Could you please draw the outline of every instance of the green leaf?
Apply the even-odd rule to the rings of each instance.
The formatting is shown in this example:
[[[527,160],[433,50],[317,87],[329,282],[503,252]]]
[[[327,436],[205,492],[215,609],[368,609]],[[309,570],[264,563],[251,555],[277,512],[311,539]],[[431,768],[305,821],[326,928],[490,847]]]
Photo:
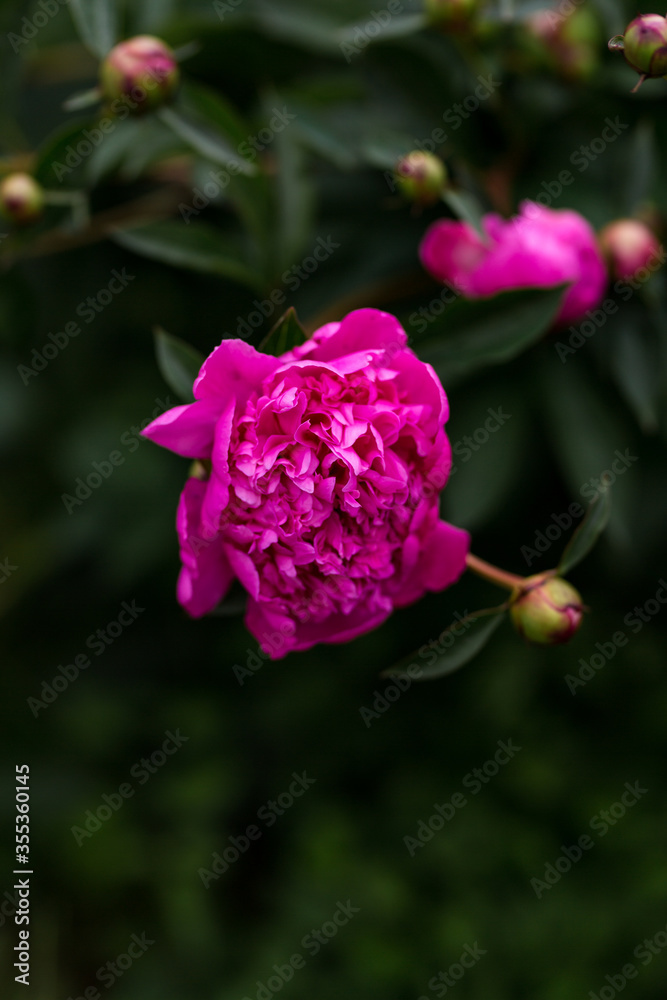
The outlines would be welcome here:
[[[67,111],[76,111],[84,109],[100,102],[103,94],[98,86],[73,95],[64,102],[63,109]]]
[[[528,289],[505,292],[488,299],[471,300],[459,299],[448,309],[438,314],[433,311],[430,329],[431,337],[416,347],[419,356],[434,366],[446,385],[450,386],[453,382],[485,366],[507,362],[518,355],[542,337],[551,324],[561,302],[563,286],[552,289]],[[438,295],[437,301],[440,306],[443,300]],[[432,313],[427,303],[427,313]]]
[[[424,14],[391,15],[385,10],[386,18],[382,19],[379,14],[373,15],[348,26],[340,30],[337,34],[337,40],[348,63],[356,55],[364,51],[369,42],[374,42],[403,37],[415,34],[427,26],[428,22]]]
[[[217,134],[223,135],[236,148],[249,139],[250,130],[236,109],[216,91],[199,83],[189,80],[181,85],[179,97],[179,108],[192,117],[198,118]],[[252,160],[256,155],[256,150],[250,149],[248,156]]]
[[[307,242],[313,230],[314,200],[313,184],[307,169],[303,151],[295,136],[288,128],[275,136],[275,150],[278,161],[278,167],[276,181],[277,215],[276,226],[278,238],[276,272],[279,274],[300,260]]]
[[[618,386],[636,417],[642,429],[646,432],[655,432],[658,428],[658,413],[660,381],[660,366],[655,345],[648,338],[638,309],[634,317],[623,314],[618,317],[619,321],[608,329],[607,336],[612,372]]]
[[[457,191],[447,188],[443,192],[441,197],[458,219],[467,223],[486,240],[482,224],[483,211],[476,198],[468,192],[462,191]]]
[[[625,192],[625,202],[627,214],[632,217],[641,205],[650,199],[655,179],[660,175],[659,151],[656,142],[654,122],[646,117],[642,117],[628,140],[626,147],[628,153]]]
[[[116,230],[112,235],[114,241],[138,254],[173,266],[204,273],[210,273],[231,279],[254,290],[261,290],[261,284],[257,276],[241,259],[241,249],[237,241],[202,223],[185,224],[174,220],[166,220],[130,229]]]
[[[183,340],[168,333],[157,326],[154,330],[154,339],[157,362],[160,371],[166,383],[179,398],[188,403],[194,401],[193,384],[205,360],[204,356],[196,349]]]
[[[591,503],[584,519],[573,534],[564,551],[558,566],[558,573],[562,575],[566,574],[575,566],[580,563],[591,550],[607,525],[611,510],[611,490],[608,486],[605,491],[600,491],[596,497]]]
[[[162,107],[157,113],[160,120],[193,149],[201,155],[215,163],[234,169],[238,172],[249,176],[255,174],[257,169],[254,164],[240,154],[239,145],[212,124],[210,118],[204,117],[200,111],[195,111],[181,102],[178,106]]]
[[[34,175],[36,180],[47,189],[58,189],[58,187],[76,185],[80,180],[80,167],[87,161],[76,153],[76,145],[83,137],[84,128],[94,128],[94,122],[89,119],[71,122],[48,137],[38,151]]]
[[[443,515],[445,519],[474,533],[492,519],[525,473],[526,449],[529,438],[528,429],[534,420],[525,406],[525,392],[504,380],[502,391],[494,400],[497,405],[491,409],[488,384],[479,389],[471,385],[464,394],[460,394],[452,408],[452,416],[448,425],[448,435],[453,447],[453,465],[442,497]]]
[[[289,307],[259,346],[258,350],[266,354],[277,357],[304,343],[307,336],[297,317],[294,307]]]
[[[466,664],[480,652],[503,620],[509,604],[505,603],[497,607],[477,611],[463,618],[443,632],[443,636],[452,635],[454,639],[451,649],[440,655],[436,662],[422,669],[417,677],[408,673],[408,667],[418,665],[420,657],[418,650],[381,674],[382,677],[410,677],[414,680],[432,680],[450,674]],[[465,635],[460,635],[457,630],[466,627]]]
[[[104,58],[115,44],[118,38],[118,18],[115,0],[70,0],[70,7],[75,27],[82,41],[97,57]]]

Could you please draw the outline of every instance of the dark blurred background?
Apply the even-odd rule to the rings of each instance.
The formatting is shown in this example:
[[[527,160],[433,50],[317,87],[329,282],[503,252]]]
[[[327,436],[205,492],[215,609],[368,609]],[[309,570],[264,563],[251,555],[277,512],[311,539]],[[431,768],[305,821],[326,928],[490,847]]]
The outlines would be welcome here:
[[[614,485],[612,522],[596,549],[570,576],[591,612],[569,646],[529,648],[504,624],[478,658],[450,677],[397,691],[379,672],[441,633],[454,617],[498,601],[502,593],[474,577],[395,615],[382,628],[345,646],[326,646],[267,663],[237,616],[190,622],[174,600],[179,562],[173,517],[189,463],[136,437],[155,410],[179,402],[156,366],[152,330],[158,324],[206,354],[280,287],[309,329],[362,304],[394,311],[421,349],[414,311],[438,302],[442,290],[418,267],[417,248],[426,224],[448,211],[441,205],[417,211],[390,189],[386,165],[444,127],[448,138],[434,144],[460,186],[476,193],[484,208],[510,212],[569,167],[575,180],[550,204],[580,210],[596,228],[622,215],[640,212],[662,232],[667,148],[663,80],[628,94],[637,77],[605,44],[635,14],[628,4],[587,2],[587,61],[576,73],[528,41],[522,8],[506,23],[488,6],[475,29],[425,29],[419,6],[402,3],[379,35],[369,28],[386,8],[363,2],[244,1],[234,4],[148,0],[121,9],[120,38],[148,30],[176,46],[200,43],[181,68],[193,87],[210,88],[254,137],[284,106],[297,117],[258,156],[261,178],[225,188],[187,225],[179,210],[219,167],[152,117],[124,123],[59,183],[52,165],[95,124],[96,109],[65,113],[62,100],[95,84],[97,60],[81,45],[67,5],[43,22],[41,4],[6,2],[0,8],[2,169],[32,168],[50,191],[86,192],[94,223],[75,228],[68,205],[53,205],[32,230],[2,229],[0,292],[0,516],[3,793],[0,802],[2,996],[53,1000],[107,995],[122,1000],[384,997],[405,1000],[454,994],[461,1000],[570,1000],[579,996],[662,998],[667,977],[667,846],[665,840],[665,614],[655,596],[665,578],[665,359],[667,332],[663,275],[659,273],[563,363],[555,350],[572,332],[551,333],[503,365],[484,365],[447,381],[452,443],[473,435],[498,407],[512,417],[467,459],[464,449],[443,499],[444,516],[473,532],[473,552],[519,574],[553,567],[571,531],[553,527],[620,453],[633,456]],[[26,763],[31,773],[31,986],[15,984],[14,766]],[[453,130],[442,118],[489,73],[503,83]],[[310,254],[319,236],[341,245],[296,289],[280,277]],[[569,158],[618,117],[627,129],[582,170]],[[20,374],[71,320],[82,330],[38,372]],[[79,504],[62,500],[99,467],[110,473]],[[103,295],[115,271],[130,277],[119,294]],[[494,769],[499,740],[521,749]],[[457,792],[467,799],[445,823],[438,819]],[[242,260],[252,275],[245,286],[229,267]],[[551,545],[541,555],[534,547],[550,526]],[[643,790],[621,805],[627,782]],[[413,842],[433,817],[430,841]],[[591,842],[578,861],[575,846],[585,834]],[[89,297],[101,308],[87,323]],[[75,677],[77,655],[91,662]]]

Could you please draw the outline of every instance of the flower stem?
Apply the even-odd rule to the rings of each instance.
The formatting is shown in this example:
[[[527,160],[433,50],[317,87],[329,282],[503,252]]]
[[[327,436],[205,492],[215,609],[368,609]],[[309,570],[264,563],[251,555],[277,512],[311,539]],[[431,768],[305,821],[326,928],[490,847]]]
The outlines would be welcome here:
[[[467,568],[476,573],[485,579],[507,589],[512,590],[523,585],[524,578],[500,569],[468,552],[466,560]]]

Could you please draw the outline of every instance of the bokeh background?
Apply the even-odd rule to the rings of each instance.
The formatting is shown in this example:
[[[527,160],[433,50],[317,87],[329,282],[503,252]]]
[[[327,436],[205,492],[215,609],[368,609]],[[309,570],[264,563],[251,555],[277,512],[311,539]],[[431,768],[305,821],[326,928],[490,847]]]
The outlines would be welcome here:
[[[662,604],[650,603],[666,570],[665,388],[667,339],[664,275],[658,273],[563,362],[555,350],[572,332],[541,334],[526,297],[453,315],[450,328],[472,340],[504,323],[511,337],[534,323],[534,342],[492,365],[481,348],[463,371],[449,360],[439,368],[451,402],[450,438],[457,443],[484,427],[490,407],[511,417],[467,458],[463,444],[442,503],[445,516],[472,532],[474,552],[519,574],[554,566],[570,530],[534,558],[525,552],[626,449],[633,458],[614,486],[612,522],[592,554],[570,576],[591,609],[581,630],[566,648],[530,649],[504,624],[479,656],[459,672],[433,683],[413,684],[391,703],[379,672],[442,632],[454,617],[498,601],[501,592],[474,577],[399,614],[365,638],[267,663],[237,616],[190,622],[174,601],[179,556],[172,522],[188,463],[135,436],[157,408],[178,402],[156,365],[152,331],[156,324],[207,353],[280,288],[309,330],[362,304],[395,311],[424,358],[449,336],[446,316],[418,330],[414,311],[441,312],[441,289],[420,270],[416,251],[426,224],[449,211],[443,203],[419,211],[393,191],[386,172],[396,156],[434,141],[457,186],[485,208],[511,213],[525,196],[581,211],[595,227],[637,212],[664,232],[667,83],[652,80],[631,96],[636,75],[605,47],[636,12],[612,0],[560,6],[577,10],[576,52],[541,42],[525,25],[530,9],[489,6],[457,29],[427,27],[418,4],[371,7],[365,0],[242,0],[225,4],[152,0],[117,6],[120,38],[148,30],[176,46],[199,43],[181,67],[201,111],[209,94],[209,128],[230,142],[259,135],[279,109],[295,116],[253,159],[261,173],[226,185],[186,224],[181,209],[220,166],[154,116],[123,123],[59,182],[53,168],[95,123],[97,108],[66,113],[64,99],[95,84],[98,60],[82,43],[70,13],[106,15],[107,4],[42,5],[7,1],[0,7],[1,169],[32,168],[50,192],[74,192],[78,223],[69,205],[52,205],[38,226],[0,238],[0,452],[2,735],[0,958],[3,996],[55,1000],[111,993],[116,1000],[237,1000],[374,997],[408,1000],[454,994],[461,1000],[562,1000],[594,995],[662,998],[667,980],[667,845],[665,841],[665,614]],[[14,984],[14,765],[31,768],[31,986]],[[66,323],[79,319],[81,333],[27,381],[20,372]],[[421,849],[406,841],[459,791],[468,801]],[[585,833],[594,845],[547,889],[532,885]],[[521,748],[475,795],[465,777],[494,758],[500,740]],[[123,460],[80,505],[62,501],[114,451]],[[91,664],[49,703],[34,707],[60,670],[87,652]],[[99,655],[86,643],[118,618],[124,602],[142,610]],[[310,255],[319,238],[339,244],[305,281],[281,278]],[[621,799],[627,781],[647,790],[604,830],[595,818]],[[603,152],[570,158],[601,135],[608,117],[624,126]],[[489,75],[499,84],[466,118],[455,110]],[[133,793],[96,830],[90,818],[128,782]],[[468,947],[479,958],[460,980],[439,980]],[[201,877],[234,842],[247,848],[216,878]],[[278,816],[270,802],[288,803],[293,774],[316,780]],[[567,682],[597,653],[603,663],[574,694]],[[118,295],[104,295],[114,270],[132,277]],[[187,738],[175,754],[159,756],[167,732]],[[272,978],[299,953],[305,962],[288,981]],[[256,344],[279,316],[278,308],[252,334]],[[101,308],[88,323],[80,311],[90,296]],[[574,180],[557,195],[554,183],[565,168]],[[304,939],[325,925],[319,953]],[[94,221],[80,221],[82,198]]]

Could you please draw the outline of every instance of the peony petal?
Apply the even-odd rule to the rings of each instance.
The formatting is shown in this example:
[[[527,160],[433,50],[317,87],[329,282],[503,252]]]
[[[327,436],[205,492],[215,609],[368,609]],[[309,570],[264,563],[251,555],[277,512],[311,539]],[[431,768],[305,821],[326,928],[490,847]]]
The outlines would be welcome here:
[[[337,325],[337,329],[330,332],[308,356],[311,361],[338,362],[347,355],[351,355],[368,350],[386,350],[392,354],[407,344],[407,336],[398,320],[393,316],[385,312],[370,308],[365,308],[351,312]],[[331,330],[330,324],[324,329]]]
[[[217,531],[222,516],[229,503],[229,486],[231,481],[229,473],[229,448],[232,430],[232,421],[236,404],[231,400],[217,421],[211,455],[211,470],[210,477],[206,485],[206,491],[202,507],[201,517],[202,523],[208,531]]]
[[[205,361],[194,384],[193,391],[196,399],[216,399],[221,409],[231,398],[243,405],[252,392],[260,387],[264,378],[278,367],[279,362],[276,358],[260,353],[240,339],[229,339],[222,342]]]
[[[177,586],[177,595],[179,602],[192,617],[201,617],[210,611],[224,598],[235,575],[226,559],[220,536],[202,531],[200,514],[206,486],[200,479],[191,478],[186,481],[177,512],[177,529],[179,537],[182,567]]]
[[[449,220],[441,220],[432,224],[427,230],[422,240],[419,250],[420,259],[425,269],[436,279],[448,284],[466,296],[470,273],[485,259],[488,249],[478,234],[466,223]]]
[[[216,423],[223,405],[223,401],[212,398],[172,408],[159,416],[142,431],[142,435],[158,444],[184,457],[200,459],[209,459],[214,438]]]
[[[421,545],[417,562],[411,566],[408,575],[395,582],[392,594],[395,606],[402,607],[412,603],[422,597],[426,591],[439,591],[454,584],[465,570],[470,541],[468,532],[442,521],[437,521],[429,533],[421,537]]]
[[[365,602],[357,607],[352,613],[331,615],[324,621],[295,622],[283,615],[273,614],[267,604],[249,600],[245,620],[246,627],[253,634],[269,657],[277,661],[291,652],[304,651],[322,642],[341,643],[349,641],[381,625],[389,616],[392,610],[391,604],[387,601],[384,607],[372,608]]]

